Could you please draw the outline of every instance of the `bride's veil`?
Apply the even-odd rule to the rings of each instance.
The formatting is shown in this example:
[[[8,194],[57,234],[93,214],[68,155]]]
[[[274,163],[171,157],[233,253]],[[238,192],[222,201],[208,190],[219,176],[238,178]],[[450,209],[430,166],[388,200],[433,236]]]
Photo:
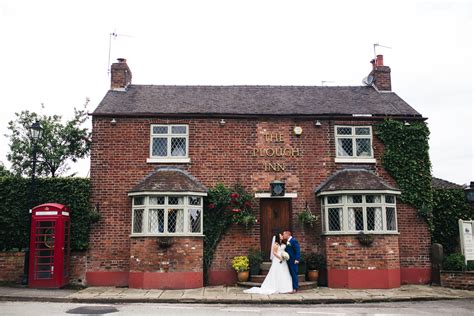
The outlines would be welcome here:
[[[272,248],[273,250],[273,246],[275,242],[276,238],[275,234],[272,239],[270,253],[270,260],[272,260],[274,256],[273,253]]]

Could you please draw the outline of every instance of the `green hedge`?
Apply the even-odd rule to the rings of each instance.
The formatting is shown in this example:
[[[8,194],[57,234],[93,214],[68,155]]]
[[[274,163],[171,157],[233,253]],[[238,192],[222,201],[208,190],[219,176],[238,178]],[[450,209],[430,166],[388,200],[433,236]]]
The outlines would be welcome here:
[[[36,180],[35,191],[34,197],[29,197],[30,180],[18,177],[0,177],[0,251],[25,248],[27,240],[28,211],[32,205],[37,205],[45,203],[58,203],[67,205],[71,210],[71,250],[83,250],[87,249],[88,243],[88,235],[91,224],[97,219],[97,213],[91,210],[89,203],[90,193],[90,183],[89,179],[83,178],[40,178]]]
[[[432,236],[432,242],[443,244],[444,253],[447,255],[455,253],[458,246],[459,238],[459,227],[458,220],[461,219],[467,220],[474,219],[474,208],[470,207],[466,200],[464,190],[461,188],[457,189],[437,189],[433,190],[433,220],[434,228]]]

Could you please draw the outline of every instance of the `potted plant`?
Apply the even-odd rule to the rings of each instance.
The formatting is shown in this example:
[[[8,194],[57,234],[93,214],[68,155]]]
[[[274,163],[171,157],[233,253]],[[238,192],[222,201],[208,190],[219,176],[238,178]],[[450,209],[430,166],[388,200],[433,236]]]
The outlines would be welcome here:
[[[325,256],[319,253],[310,253],[310,254],[306,256],[307,270],[308,268],[307,274],[308,280],[311,281],[316,281],[318,280],[319,272],[320,271],[325,267]]]
[[[260,266],[263,261],[263,255],[261,251],[257,249],[253,248],[250,248],[249,251],[248,255],[249,261],[250,271],[250,275],[258,275],[260,272]]]
[[[305,275],[307,271],[307,267],[305,257],[305,255],[302,251],[300,254],[300,260],[298,266],[298,274],[302,274]]]
[[[316,215],[311,212],[308,207],[308,206],[307,202],[305,208],[301,213],[298,214],[298,218],[300,222],[304,225],[309,225],[307,226],[313,227],[316,222],[319,218],[320,217]]]
[[[245,282],[248,280],[249,276],[249,260],[247,256],[237,256],[233,258],[232,263],[232,267],[237,273],[238,281],[241,282]]]

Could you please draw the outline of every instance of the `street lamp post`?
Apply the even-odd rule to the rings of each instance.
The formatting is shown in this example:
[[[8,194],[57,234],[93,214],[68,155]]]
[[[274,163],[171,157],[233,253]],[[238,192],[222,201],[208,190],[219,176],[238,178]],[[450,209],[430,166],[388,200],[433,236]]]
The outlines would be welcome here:
[[[28,211],[27,234],[27,244],[25,249],[24,266],[24,272],[22,278],[21,285],[28,285],[29,266],[30,244],[31,217],[31,209],[33,206],[35,190],[35,180],[37,157],[37,142],[42,136],[43,131],[39,122],[37,121],[31,125],[30,129],[30,133],[33,144],[32,153],[32,165],[31,180],[29,190],[29,205],[30,209]]]

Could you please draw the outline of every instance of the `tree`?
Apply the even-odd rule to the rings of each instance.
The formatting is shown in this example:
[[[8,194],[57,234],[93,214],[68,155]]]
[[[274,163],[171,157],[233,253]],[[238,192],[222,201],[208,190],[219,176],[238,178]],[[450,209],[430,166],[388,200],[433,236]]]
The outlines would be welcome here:
[[[19,113],[15,113],[17,119],[9,122],[8,128],[12,134],[4,136],[10,137],[10,151],[7,156],[12,165],[11,169],[17,175],[22,175],[31,176],[33,149],[35,145],[30,132],[30,127],[35,121],[39,121],[43,131],[43,136],[36,142],[37,162],[36,171],[37,175],[49,176],[54,177],[63,174],[71,168],[68,166],[69,161],[75,162],[79,159],[85,157],[89,154],[91,142],[91,133],[83,124],[88,120],[87,107],[90,99],[86,99],[83,110],[78,110],[74,107],[74,117],[63,124],[61,116],[57,115],[50,116],[42,115],[26,110]]]
[[[0,177],[7,176],[12,176],[12,173],[4,166],[2,162],[0,162]]]

